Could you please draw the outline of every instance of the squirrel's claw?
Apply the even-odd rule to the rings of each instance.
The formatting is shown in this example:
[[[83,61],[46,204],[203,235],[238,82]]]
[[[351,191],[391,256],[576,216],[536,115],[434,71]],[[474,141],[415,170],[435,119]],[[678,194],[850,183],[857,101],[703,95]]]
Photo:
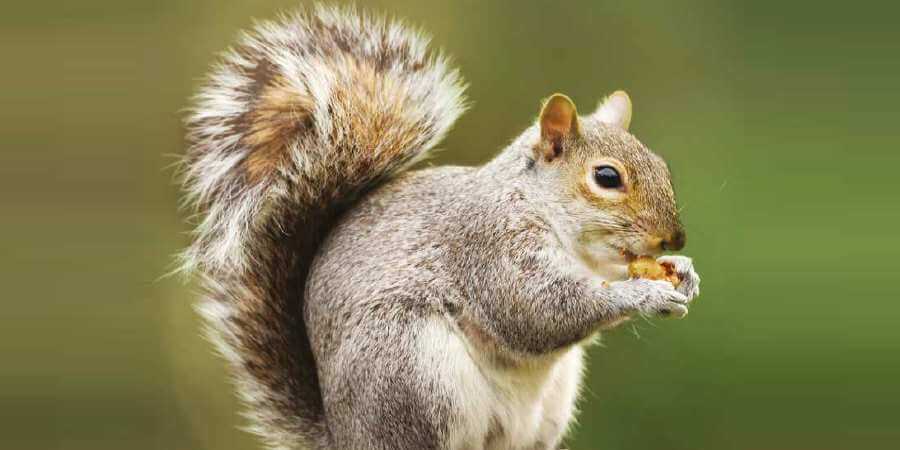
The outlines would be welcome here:
[[[621,306],[626,314],[637,313],[643,316],[657,316],[681,318],[687,315],[688,311],[687,305],[689,301],[685,295],[677,291],[670,282],[666,281],[643,279],[633,279],[612,284],[613,288],[618,289],[621,294],[622,302]]]
[[[657,262],[668,264],[674,267],[675,272],[681,281],[676,290],[685,296],[688,302],[699,296],[700,290],[700,278],[694,268],[692,259],[688,257],[679,255],[668,255],[657,258]]]

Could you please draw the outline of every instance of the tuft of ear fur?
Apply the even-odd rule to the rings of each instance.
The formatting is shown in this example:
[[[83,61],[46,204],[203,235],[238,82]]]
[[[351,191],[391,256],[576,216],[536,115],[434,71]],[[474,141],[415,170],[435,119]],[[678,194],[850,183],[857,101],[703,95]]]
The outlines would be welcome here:
[[[602,122],[628,130],[631,121],[632,113],[632,104],[629,96],[625,91],[619,90],[613,93],[599,104],[597,111],[593,114]]]
[[[562,153],[562,145],[565,140],[579,135],[579,127],[576,107],[573,101],[564,94],[556,93],[547,99],[542,108],[539,119],[541,139],[541,143],[536,148],[536,157],[541,157],[547,161],[551,161]]]

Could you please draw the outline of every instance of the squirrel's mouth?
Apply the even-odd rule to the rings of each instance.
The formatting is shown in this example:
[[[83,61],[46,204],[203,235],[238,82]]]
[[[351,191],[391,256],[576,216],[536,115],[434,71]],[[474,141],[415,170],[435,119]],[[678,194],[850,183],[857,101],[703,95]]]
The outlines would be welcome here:
[[[609,248],[615,251],[626,263],[630,263],[641,256],[657,256],[661,254],[662,247],[656,247],[643,243],[639,243],[636,245],[628,245],[627,247],[613,244],[607,244]]]

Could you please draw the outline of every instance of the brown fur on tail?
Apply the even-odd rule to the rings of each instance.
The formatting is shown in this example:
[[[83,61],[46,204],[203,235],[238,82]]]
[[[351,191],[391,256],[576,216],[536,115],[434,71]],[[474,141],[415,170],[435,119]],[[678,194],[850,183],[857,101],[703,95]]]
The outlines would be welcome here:
[[[198,95],[187,123],[190,146],[185,157],[185,191],[199,218],[193,243],[184,254],[185,268],[199,275],[206,295],[199,309],[209,325],[210,337],[230,363],[239,393],[247,405],[253,428],[273,450],[327,446],[328,437],[315,368],[302,317],[303,292],[309,264],[335,216],[362,193],[425,155],[442,137],[463,110],[463,88],[456,72],[448,69],[442,57],[428,55],[423,37],[399,24],[359,15],[355,11],[321,8],[261,24],[220,60]]]

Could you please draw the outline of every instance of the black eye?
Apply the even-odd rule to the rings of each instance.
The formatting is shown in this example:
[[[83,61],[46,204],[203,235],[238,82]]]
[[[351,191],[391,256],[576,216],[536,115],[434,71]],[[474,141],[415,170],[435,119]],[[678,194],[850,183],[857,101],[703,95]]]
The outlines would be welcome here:
[[[619,172],[614,168],[610,166],[599,166],[594,169],[594,178],[597,184],[603,188],[612,189],[621,188],[623,184]]]

